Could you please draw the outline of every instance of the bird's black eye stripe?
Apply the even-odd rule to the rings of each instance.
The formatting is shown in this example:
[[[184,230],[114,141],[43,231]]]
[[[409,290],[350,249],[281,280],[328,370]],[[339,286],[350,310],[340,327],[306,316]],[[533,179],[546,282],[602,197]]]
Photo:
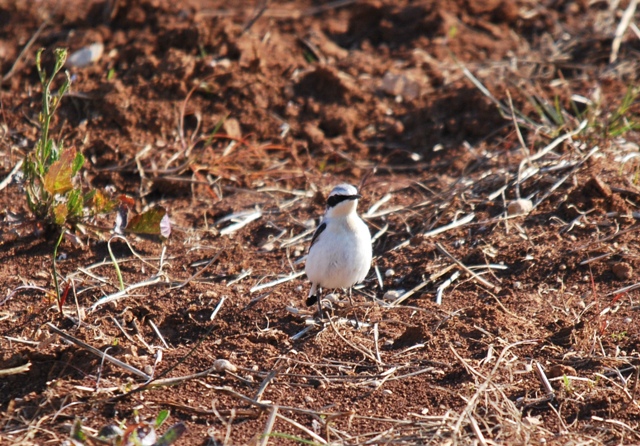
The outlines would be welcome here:
[[[328,198],[327,202],[327,206],[329,207],[333,207],[340,203],[340,202],[348,200],[354,200],[359,198],[359,195],[333,195]]]

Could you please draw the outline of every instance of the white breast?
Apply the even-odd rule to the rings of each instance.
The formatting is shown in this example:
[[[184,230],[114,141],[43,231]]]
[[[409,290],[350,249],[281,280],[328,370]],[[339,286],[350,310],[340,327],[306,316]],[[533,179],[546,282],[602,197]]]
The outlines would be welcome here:
[[[306,263],[306,273],[311,282],[327,289],[348,288],[364,280],[370,268],[372,256],[370,229],[365,224],[355,213],[345,217],[327,218],[323,221],[327,224],[326,229],[320,234],[315,244],[311,247]]]

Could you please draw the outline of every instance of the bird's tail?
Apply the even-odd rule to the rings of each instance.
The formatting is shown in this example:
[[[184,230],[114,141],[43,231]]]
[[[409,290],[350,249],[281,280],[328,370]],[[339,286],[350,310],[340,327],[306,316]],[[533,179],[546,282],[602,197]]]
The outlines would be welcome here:
[[[307,297],[306,304],[307,306],[311,306],[315,304],[318,300],[317,291],[317,285],[316,283],[312,283],[308,298]]]

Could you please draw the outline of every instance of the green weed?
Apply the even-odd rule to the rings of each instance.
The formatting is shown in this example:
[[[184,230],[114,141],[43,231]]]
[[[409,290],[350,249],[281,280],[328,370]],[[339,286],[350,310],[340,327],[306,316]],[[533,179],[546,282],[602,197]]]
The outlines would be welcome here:
[[[622,341],[628,337],[628,335],[627,331],[621,331],[623,332],[613,333],[612,332],[611,336],[614,342],[618,343]]]
[[[126,213],[129,208],[122,210],[122,202],[110,198],[99,190],[83,187],[80,183],[78,175],[84,164],[85,158],[75,147],[65,147],[63,138],[57,141],[50,136],[52,120],[64,96],[70,89],[71,81],[69,74],[65,71],[64,81],[54,94],[51,87],[63,68],[67,57],[67,49],[59,48],[54,50],[55,62],[53,70],[49,76],[41,64],[42,49],[37,52],[36,65],[42,87],[42,107],[39,115],[40,133],[33,149],[26,156],[23,164],[24,186],[28,205],[37,222],[43,225],[47,233],[58,233],[54,247],[52,265],[56,299],[61,312],[68,289],[61,297],[57,271],[57,252],[67,229],[73,229],[100,214],[107,214],[119,208]],[[171,231],[165,208],[155,207],[142,214],[133,216],[125,226],[117,229],[122,233],[133,233],[167,238]],[[119,273],[120,285],[124,285]]]
[[[612,137],[616,137],[621,136],[630,131],[636,130],[640,130],[640,116],[631,112],[632,105],[637,104],[638,97],[640,96],[640,88],[629,87],[621,103],[605,121],[603,127],[604,135]]]
[[[65,79],[54,95],[52,91],[52,84],[64,66],[67,56],[67,49],[58,48],[54,50],[55,62],[52,73],[48,76],[41,63],[42,48],[36,54],[36,66],[42,87],[42,108],[39,115],[40,133],[33,150],[26,155],[23,165],[23,171],[25,179],[25,189],[28,206],[38,222],[44,223],[45,230],[49,232],[54,229],[60,232],[53,253],[53,272],[57,303],[60,310],[63,303],[58,282],[56,263],[57,252],[64,235],[65,228],[68,224],[73,225],[85,216],[85,206],[91,203],[94,213],[109,211],[115,205],[93,189],[84,194],[76,179],[84,163],[84,156],[73,147],[64,148],[64,140],[55,141],[50,135],[50,131],[52,120],[65,94],[69,91],[71,84],[70,75],[65,71]]]

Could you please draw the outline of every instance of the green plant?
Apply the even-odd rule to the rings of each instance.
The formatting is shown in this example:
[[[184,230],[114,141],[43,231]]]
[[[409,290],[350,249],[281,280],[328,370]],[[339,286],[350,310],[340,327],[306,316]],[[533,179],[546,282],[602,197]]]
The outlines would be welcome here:
[[[36,55],[36,65],[42,86],[42,109],[39,115],[40,135],[33,150],[27,155],[24,162],[25,186],[28,204],[30,209],[38,220],[53,223],[63,224],[66,219],[69,207],[77,212],[79,196],[77,193],[70,194],[74,191],[72,179],[85,161],[81,153],[76,154],[74,149],[63,150],[62,141],[57,143],[49,136],[51,121],[61,102],[62,97],[68,92],[71,83],[69,75],[65,72],[65,80],[58,90],[56,95],[52,95],[51,86],[56,76],[63,68],[67,55],[66,49],[55,49],[55,64],[52,74],[48,77],[41,64],[41,56],[43,51],[41,48]],[[66,198],[67,205],[62,205],[61,197]]]
[[[41,64],[42,48],[36,54],[36,66],[42,87],[42,108],[39,115],[40,133],[33,149],[26,155],[23,165],[23,170],[27,203],[37,222],[43,224],[46,232],[59,232],[53,252],[52,266],[56,298],[60,312],[68,290],[61,296],[57,270],[57,253],[67,228],[74,228],[80,224],[85,224],[96,215],[109,213],[123,204],[109,198],[99,190],[82,187],[77,177],[85,161],[84,156],[73,147],[64,147],[64,140],[55,141],[50,135],[52,120],[65,94],[69,91],[71,83],[69,74],[65,70],[65,78],[55,94],[52,93],[52,84],[65,65],[68,50],[59,48],[54,50],[55,62],[53,70],[49,76]],[[157,207],[134,217],[120,229],[122,233],[129,232],[165,237],[171,232],[165,208]],[[118,270],[121,287],[124,288],[121,274]]]
[[[621,332],[616,333],[612,333],[611,336],[614,341],[618,343],[622,341],[628,337],[628,334],[626,330]]]
[[[51,123],[64,95],[69,91],[71,83],[69,74],[65,71],[65,79],[55,95],[51,91],[54,80],[65,64],[68,50],[60,48],[54,50],[55,64],[50,77],[41,65],[42,48],[36,54],[36,66],[42,87],[42,108],[39,115],[40,133],[33,150],[25,157],[23,170],[25,178],[25,189],[28,206],[38,222],[44,223],[47,232],[56,226],[60,232],[53,253],[53,272],[56,296],[59,309],[61,309],[62,303],[58,281],[56,263],[57,251],[63,238],[65,225],[77,221],[83,214],[85,202],[98,198],[93,190],[84,195],[81,188],[73,183],[84,162],[84,156],[73,147],[64,148],[62,140],[56,142],[50,135]]]
[[[637,100],[640,95],[640,88],[629,87],[619,106],[608,118],[602,126],[604,132],[606,136],[614,137],[621,136],[629,131],[636,130],[640,130],[640,116],[631,112],[631,109],[634,104],[637,104]]]
[[[574,393],[574,389],[567,375],[563,375],[563,377],[562,378],[565,391],[569,394],[573,394]]]
[[[61,229],[68,225],[75,225],[89,216],[112,211],[118,203],[107,198],[99,191],[92,189],[85,192],[75,179],[84,163],[84,156],[73,147],[64,148],[64,140],[55,141],[50,135],[51,123],[64,95],[69,91],[71,83],[68,72],[65,72],[65,79],[55,94],[52,94],[52,84],[66,62],[67,49],[59,48],[54,50],[55,60],[54,69],[49,77],[41,62],[42,48],[36,54],[36,66],[42,86],[42,109],[39,115],[40,133],[34,148],[25,158],[23,168],[27,201],[30,209],[38,221],[42,222],[50,228],[55,227]]]

